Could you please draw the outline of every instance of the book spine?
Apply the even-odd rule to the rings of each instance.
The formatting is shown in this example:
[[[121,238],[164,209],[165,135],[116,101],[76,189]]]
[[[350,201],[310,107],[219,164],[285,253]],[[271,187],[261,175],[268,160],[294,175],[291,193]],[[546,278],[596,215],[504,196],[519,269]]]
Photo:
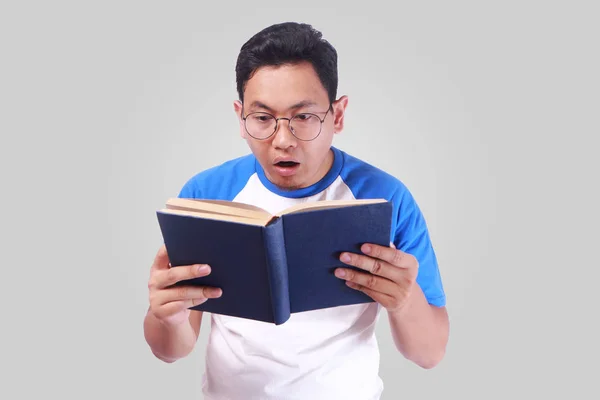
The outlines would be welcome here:
[[[290,318],[290,308],[287,261],[284,237],[283,232],[283,220],[279,218],[265,227],[264,234],[264,243],[271,298],[272,308],[274,319],[274,323],[278,325],[282,324]]]

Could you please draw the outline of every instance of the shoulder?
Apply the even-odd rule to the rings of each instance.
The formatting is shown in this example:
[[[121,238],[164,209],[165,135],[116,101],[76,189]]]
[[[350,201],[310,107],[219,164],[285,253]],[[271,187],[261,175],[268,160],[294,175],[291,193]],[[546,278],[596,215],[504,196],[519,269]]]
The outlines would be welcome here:
[[[252,175],[256,172],[255,157],[251,154],[228,160],[220,164],[199,172],[194,175],[185,182],[179,194],[179,197],[227,200],[232,200],[243,188]]]
[[[387,172],[367,162],[345,152],[341,152],[344,162],[340,175],[341,178],[356,199],[365,199],[382,198],[392,202],[394,213],[393,217],[396,224],[395,229],[401,229],[408,219],[416,217],[421,218],[421,212],[416,201],[408,187],[398,178]]]
[[[367,162],[345,152],[341,151],[344,162],[340,175],[341,178],[353,194],[355,198],[359,199],[372,198],[384,198],[393,202],[397,208],[402,200],[413,201],[410,191],[400,179],[381,169]]]

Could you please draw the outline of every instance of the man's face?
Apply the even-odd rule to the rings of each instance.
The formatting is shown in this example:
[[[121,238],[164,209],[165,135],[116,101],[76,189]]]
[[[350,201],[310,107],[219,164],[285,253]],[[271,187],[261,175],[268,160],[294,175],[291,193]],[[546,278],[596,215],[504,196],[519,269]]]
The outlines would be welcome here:
[[[302,64],[260,68],[247,83],[244,94],[244,105],[236,100],[234,107],[240,122],[241,135],[246,141],[263,168],[268,179],[279,187],[291,190],[309,186],[319,181],[331,167],[333,156],[330,150],[334,134],[339,133],[343,127],[343,114],[348,101],[345,96],[333,103],[333,111],[329,109],[328,95],[310,62]],[[277,130],[271,137],[261,140],[253,138],[247,132],[242,118],[254,112],[265,112],[271,114],[276,118],[284,117],[289,118],[302,113],[314,113],[319,119],[324,120],[320,133],[316,139],[303,142],[292,134],[287,120],[278,120]],[[300,122],[293,125],[300,127]]]

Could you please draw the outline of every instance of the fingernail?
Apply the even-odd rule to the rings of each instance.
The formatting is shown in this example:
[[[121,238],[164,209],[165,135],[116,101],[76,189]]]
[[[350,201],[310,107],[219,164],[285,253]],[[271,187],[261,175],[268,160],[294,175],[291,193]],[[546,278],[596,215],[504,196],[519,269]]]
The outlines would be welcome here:
[[[345,276],[345,271],[341,269],[339,269],[335,271],[335,275],[340,278]]]
[[[369,245],[364,245],[363,248],[363,252],[367,254],[371,252],[371,246]]]
[[[214,290],[213,288],[213,292],[212,290],[214,296],[219,297],[222,295],[222,290],[219,288],[215,288]]]
[[[349,262],[351,260],[350,256],[346,253],[343,253],[341,257],[341,261],[345,262]]]
[[[209,269],[208,265],[199,265],[198,268],[198,273],[205,273],[209,271]]]

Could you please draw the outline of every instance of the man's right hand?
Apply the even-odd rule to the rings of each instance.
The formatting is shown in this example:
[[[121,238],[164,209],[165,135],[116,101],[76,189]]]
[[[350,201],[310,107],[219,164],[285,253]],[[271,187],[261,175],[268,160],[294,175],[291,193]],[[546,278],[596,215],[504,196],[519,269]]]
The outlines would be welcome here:
[[[148,283],[150,312],[156,319],[170,326],[175,326],[187,321],[190,313],[189,308],[203,303],[209,299],[220,297],[222,293],[221,289],[213,287],[205,287],[184,285],[178,286],[172,286],[182,280],[205,276],[210,274],[210,266],[204,264],[183,266],[171,267],[165,245],[159,249],[152,266]]]

